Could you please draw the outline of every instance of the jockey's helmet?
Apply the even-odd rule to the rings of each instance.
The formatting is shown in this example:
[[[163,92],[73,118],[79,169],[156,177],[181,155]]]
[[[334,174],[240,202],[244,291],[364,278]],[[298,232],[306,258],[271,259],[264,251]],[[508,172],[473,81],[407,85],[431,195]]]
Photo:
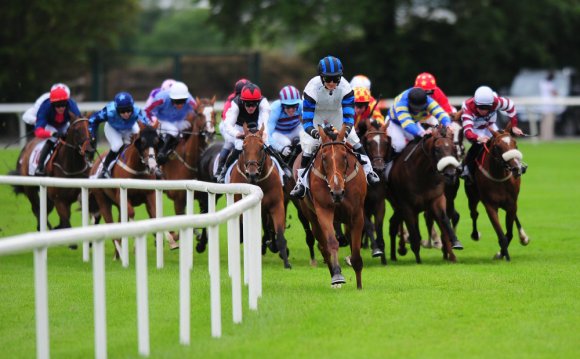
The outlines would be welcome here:
[[[173,100],[179,100],[186,99],[189,97],[189,93],[188,88],[186,84],[182,82],[176,81],[171,87],[169,90],[169,97]]]
[[[261,90],[260,89],[257,85],[251,83],[246,85],[242,88],[242,90],[240,95],[240,99],[243,101],[257,102],[261,100],[262,98]]]
[[[421,88],[426,91],[430,91],[434,90],[437,86],[435,77],[432,74],[425,72],[419,74],[416,78],[414,87],[418,87]]]
[[[280,99],[282,105],[290,105],[290,106],[299,104],[301,102],[301,98],[299,90],[295,87],[291,85],[289,85],[282,88],[279,93]]]
[[[69,99],[69,95],[64,88],[60,87],[56,87],[50,91],[50,96],[49,96],[51,104],[52,103],[58,102],[62,101],[65,101]]]
[[[343,76],[343,66],[340,60],[333,56],[326,56],[319,61],[318,66],[318,74],[321,76]]]
[[[427,96],[424,90],[417,87],[415,87],[410,90],[408,94],[409,106],[412,111],[417,112],[423,111],[426,107],[427,103]]]
[[[354,98],[355,96],[354,102],[357,103],[366,103],[368,104],[371,100],[371,96],[370,92],[367,88],[363,87],[356,87],[352,90],[354,90]]]
[[[234,90],[235,94],[238,95],[240,94],[244,86],[250,83],[251,83],[248,79],[242,78],[235,83]]]
[[[51,90],[51,91],[58,87],[62,88],[66,91],[70,98],[70,90],[68,86],[66,84],[62,83],[56,83],[52,85]]]
[[[115,108],[118,113],[126,112],[128,111],[132,112],[133,110],[134,100],[132,96],[127,92],[121,92],[117,94],[116,94],[114,98]]]
[[[166,91],[171,88],[176,81],[173,79],[167,79],[163,81],[161,86],[161,90]]]
[[[486,86],[480,86],[475,92],[474,97],[474,101],[477,107],[478,106],[492,106],[495,98],[493,90],[490,87]]]
[[[368,89],[370,92],[371,88],[371,82],[369,78],[364,75],[356,75],[351,79],[350,84],[352,88],[361,87]]]

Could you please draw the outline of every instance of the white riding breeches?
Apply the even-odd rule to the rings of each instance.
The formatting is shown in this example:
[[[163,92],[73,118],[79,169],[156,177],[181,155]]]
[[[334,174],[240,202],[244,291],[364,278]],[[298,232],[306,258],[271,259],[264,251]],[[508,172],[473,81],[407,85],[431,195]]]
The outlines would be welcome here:
[[[284,147],[291,146],[293,139],[300,136],[303,131],[302,126],[298,126],[290,132],[285,133],[274,131],[271,136],[270,144],[276,151],[281,152]]]
[[[312,156],[320,144],[320,139],[315,139],[308,134],[304,131],[300,131],[300,138],[302,150],[307,156]],[[361,142],[355,130],[351,130],[346,139],[349,144],[353,146]]]
[[[391,143],[393,148],[395,152],[400,153],[402,152],[408,142],[414,139],[414,136],[410,133],[404,130],[400,125],[396,124],[392,121],[389,121],[389,124],[387,132],[389,137],[391,138]]]
[[[140,130],[138,125],[136,122],[131,129],[120,131],[112,127],[109,123],[105,123],[104,129],[104,133],[106,138],[110,145],[110,147],[113,152],[117,152],[121,149],[124,144],[127,145],[131,143],[131,138],[133,134],[138,134]]]
[[[177,137],[181,131],[188,129],[192,126],[187,120],[178,121],[176,122],[171,122],[159,120],[159,130],[161,135],[167,134],[172,136]]]

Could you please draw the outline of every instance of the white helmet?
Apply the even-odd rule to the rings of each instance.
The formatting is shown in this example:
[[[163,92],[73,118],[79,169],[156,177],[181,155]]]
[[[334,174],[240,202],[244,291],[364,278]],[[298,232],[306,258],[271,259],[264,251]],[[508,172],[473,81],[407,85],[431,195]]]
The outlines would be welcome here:
[[[189,93],[187,85],[185,83],[176,81],[170,88],[169,91],[169,95],[171,99],[175,100],[182,99],[186,99],[190,96]]]
[[[174,85],[176,81],[172,79],[168,79],[164,80],[161,86],[161,90],[165,91],[172,87],[173,83]]]
[[[476,105],[481,106],[489,106],[493,105],[494,99],[494,93],[492,89],[490,87],[486,86],[480,86],[475,92],[474,97],[474,101]]]
[[[368,89],[370,92],[371,86],[371,82],[367,76],[363,75],[355,75],[350,82],[350,84],[352,88],[358,87],[362,87]]]
[[[51,90],[51,91],[57,88],[61,88],[65,90],[68,96],[70,97],[70,90],[68,86],[63,83],[56,83],[52,85]]]

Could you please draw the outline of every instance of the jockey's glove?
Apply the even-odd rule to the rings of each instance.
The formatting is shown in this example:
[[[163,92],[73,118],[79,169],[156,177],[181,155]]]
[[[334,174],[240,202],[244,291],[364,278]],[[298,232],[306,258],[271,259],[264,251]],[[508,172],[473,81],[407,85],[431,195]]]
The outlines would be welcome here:
[[[290,146],[285,146],[282,150],[282,155],[286,157],[287,156],[291,153],[291,149]]]
[[[320,137],[319,131],[313,127],[310,127],[304,130],[309,134],[309,135],[315,139],[319,139]]]
[[[345,135],[348,135],[352,129],[352,126],[348,125],[346,125],[345,129],[346,127]]]

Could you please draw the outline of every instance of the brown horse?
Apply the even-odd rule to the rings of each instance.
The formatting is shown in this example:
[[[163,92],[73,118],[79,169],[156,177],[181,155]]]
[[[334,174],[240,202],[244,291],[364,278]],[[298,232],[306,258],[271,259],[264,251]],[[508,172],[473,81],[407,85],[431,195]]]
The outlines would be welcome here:
[[[46,166],[47,175],[51,177],[66,178],[88,178],[95,150],[91,144],[87,118],[74,118],[71,122],[64,138],[59,140]],[[48,187],[47,192],[47,214],[55,207],[59,216],[60,222],[56,229],[65,228],[70,228],[71,204],[77,200],[81,189],[71,188],[62,188]],[[30,156],[37,145],[42,139],[35,138],[26,144],[20,154],[16,170],[10,174],[25,176],[29,175]],[[40,230],[40,207],[38,189],[30,186],[14,186],[15,193],[24,193],[28,198],[31,204],[32,210],[37,219],[37,230]],[[52,228],[49,222],[47,228]]]
[[[345,235],[351,239],[351,263],[356,275],[357,288],[362,290],[362,280],[361,276],[363,264],[360,253],[362,232],[364,224],[364,201],[367,189],[367,185],[364,172],[353,152],[344,141],[347,126],[343,126],[338,134],[327,133],[319,126],[321,145],[314,158],[313,164],[307,179],[310,189],[309,193],[301,202],[302,210],[311,223],[314,234],[319,244],[319,248],[330,271],[332,287],[339,287],[346,281],[341,272],[338,255],[339,243],[336,237],[334,225],[335,218],[345,225]]]
[[[268,231],[271,225],[276,235],[276,245],[285,268],[291,268],[288,258],[287,242],[284,235],[285,227],[286,223],[285,218],[284,197],[280,175],[277,168],[272,159],[265,149],[263,138],[264,126],[259,130],[254,132],[250,131],[245,123],[243,124],[244,135],[243,147],[236,164],[231,171],[230,183],[246,183],[253,184],[260,187],[264,194],[261,204],[264,232]],[[235,195],[235,201],[241,199],[241,195]]]
[[[383,235],[383,229],[384,217],[386,212],[385,199],[386,199],[384,174],[385,168],[385,164],[391,156],[391,145],[390,138],[387,134],[387,129],[386,125],[366,118],[365,125],[366,130],[361,137],[361,142],[371,162],[373,169],[381,177],[381,182],[368,186],[364,204],[365,212],[365,218],[364,233],[366,238],[370,239],[372,254],[373,257],[380,257],[383,264],[386,264],[385,252],[385,245]],[[368,244],[365,247],[363,241],[363,247],[367,248]]]
[[[464,186],[468,200],[473,225],[472,229],[471,238],[479,241],[479,233],[477,229],[477,205],[481,200],[498,237],[500,251],[494,258],[510,260],[508,248],[513,236],[513,225],[515,220],[518,230],[521,244],[526,245],[530,242],[517,217],[517,203],[520,187],[522,171],[522,154],[517,148],[516,140],[510,135],[511,125],[510,124],[502,131],[490,130],[493,136],[484,147],[484,149],[477,158],[473,184]],[[499,207],[506,212],[506,233],[503,232],[498,215]]]
[[[458,162],[451,132],[444,128],[440,130],[434,128],[433,133],[410,143],[394,161],[387,183],[387,197],[394,211],[390,221],[391,252],[392,260],[394,255],[396,236],[399,229],[399,225],[403,219],[409,232],[409,238],[417,263],[421,263],[420,254],[420,233],[418,225],[418,214],[423,211],[429,211],[431,216],[435,219],[443,235],[443,257],[453,262],[457,261],[451,247],[458,249],[462,248],[453,231],[446,210],[446,201],[444,193],[445,182],[451,183],[457,175]],[[399,254],[404,255],[406,251],[404,241],[400,241]]]
[[[111,172],[111,178],[122,178],[145,179],[154,180],[155,176],[154,171],[157,166],[156,159],[157,151],[159,143],[159,137],[156,128],[149,126],[140,125],[140,133],[134,137],[132,143],[128,145],[120,154]],[[113,223],[112,210],[113,205],[119,208],[120,204],[120,190],[113,188],[103,188],[90,190],[90,210],[95,218],[95,223],[98,223],[101,216],[103,217],[106,223]],[[138,206],[145,203],[148,214],[150,218],[155,218],[156,212],[155,192],[151,190],[129,189],[127,192],[127,212],[129,220],[133,220],[135,215],[134,207]],[[102,158],[99,158],[96,162],[91,171],[91,175],[96,175]],[[115,258],[119,258],[119,254],[116,248],[115,253]]]

